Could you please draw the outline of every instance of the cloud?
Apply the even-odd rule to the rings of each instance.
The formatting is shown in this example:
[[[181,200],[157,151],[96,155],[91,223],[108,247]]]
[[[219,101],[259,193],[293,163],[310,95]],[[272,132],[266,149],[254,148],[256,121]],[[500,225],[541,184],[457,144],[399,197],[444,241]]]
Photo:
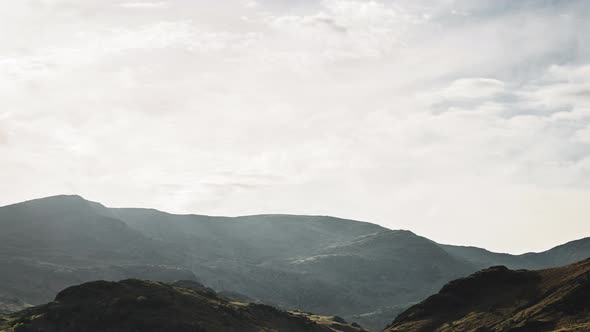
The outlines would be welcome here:
[[[2,170],[0,181],[9,189],[0,194],[3,203],[71,191],[116,206],[151,206],[170,211],[232,215],[271,212],[329,214],[378,222],[389,227],[410,229],[442,241],[488,246],[493,249],[518,251],[544,248],[588,231],[582,197],[590,191],[589,150],[590,107],[589,102],[590,50],[585,42],[588,23],[584,2],[561,3],[460,1],[371,1],[349,0],[303,1],[219,1],[127,2],[109,1],[44,1],[14,2],[0,16],[0,143]],[[538,228],[539,232],[523,242],[521,233]],[[557,221],[563,227],[557,235],[551,228]],[[569,217],[559,219],[559,210]]]
[[[461,78],[453,81],[441,94],[444,98],[453,100],[454,99],[484,99],[493,100],[497,98],[501,95],[506,92],[505,83],[499,80],[488,78]]]
[[[159,9],[167,7],[167,4],[164,2],[126,2],[119,5],[124,8],[135,9]]]

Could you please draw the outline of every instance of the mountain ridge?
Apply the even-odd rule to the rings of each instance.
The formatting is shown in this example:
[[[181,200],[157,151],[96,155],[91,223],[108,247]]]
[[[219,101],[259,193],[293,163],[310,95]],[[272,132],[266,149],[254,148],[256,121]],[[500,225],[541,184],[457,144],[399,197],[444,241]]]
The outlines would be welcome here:
[[[590,239],[582,239],[556,247],[555,251],[519,256],[491,252],[484,249],[440,244],[407,230],[391,230],[375,224],[327,216],[303,216],[284,214],[272,214],[231,217],[172,214],[153,209],[133,208],[109,208],[99,203],[88,201],[77,195],[60,195],[0,207],[0,227],[11,230],[0,235],[0,266],[11,273],[0,276],[0,297],[20,299],[25,303],[38,304],[49,301],[57,290],[94,279],[89,271],[106,280],[118,280],[131,277],[160,280],[169,280],[186,271],[183,278],[191,278],[211,286],[218,291],[236,292],[256,301],[284,308],[339,315],[374,329],[382,328],[399,312],[437,291],[447,282],[489,266],[501,264],[514,268],[541,268],[567,264],[584,254],[590,255]],[[64,273],[60,265],[73,272]],[[383,294],[377,301],[373,293]],[[33,237],[44,241],[31,242]],[[29,276],[23,280],[20,276],[24,273]]]

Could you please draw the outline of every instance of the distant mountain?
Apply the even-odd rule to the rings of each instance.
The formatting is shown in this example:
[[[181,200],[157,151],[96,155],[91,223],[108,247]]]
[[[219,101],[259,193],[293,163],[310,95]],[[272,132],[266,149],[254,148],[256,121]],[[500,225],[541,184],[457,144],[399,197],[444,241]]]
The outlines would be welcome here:
[[[503,266],[492,267],[449,283],[442,288],[439,293],[410,308],[398,316],[385,332],[402,331],[406,332],[485,331],[533,331],[537,332],[548,331],[590,331],[590,259],[562,267],[536,271],[522,270],[510,270]]]
[[[50,301],[60,289],[87,281],[100,279],[115,280],[137,277],[160,280],[195,279],[193,272],[183,268],[182,254],[176,247],[146,237],[120,220],[112,217],[109,210],[100,204],[87,201],[78,196],[58,196],[2,207],[0,209],[0,306],[11,304],[13,308],[21,308],[29,304],[37,304]],[[16,302],[1,299],[18,299]]]
[[[512,268],[520,269],[524,268],[529,269],[539,269],[564,265],[576,262],[590,257],[590,237],[572,241],[562,245],[553,248],[547,251],[538,253],[527,253],[519,255],[502,254],[475,247],[470,247],[447,245],[439,245],[445,250],[456,257],[464,259],[472,264],[481,268],[499,264]]]
[[[408,231],[388,231],[362,236],[349,241],[328,246],[310,256],[291,260],[289,268],[314,276],[323,282],[338,285],[342,288],[341,295],[345,295],[348,300],[333,304],[331,310],[373,328],[382,327],[390,321],[392,315],[396,315],[400,310],[438,290],[445,282],[468,274],[475,269],[472,265],[447,253],[435,243]],[[391,298],[395,298],[395,306],[391,306]]]
[[[194,253],[194,258],[203,261],[238,261],[250,264],[260,264],[268,261],[307,255],[332,244],[351,240],[357,237],[388,230],[378,225],[368,223],[323,216],[271,215],[261,215],[238,217],[215,217],[195,215],[175,215],[148,209],[110,209],[111,212],[130,227],[148,237],[168,243],[175,243]]]
[[[8,249],[0,251],[0,258],[27,257],[62,265],[84,267],[105,264],[132,264],[151,263],[155,260],[172,265],[180,264],[181,253],[173,251],[168,244],[147,238],[138,231],[131,228],[124,222],[112,216],[109,210],[100,204],[87,201],[78,196],[57,196],[6,206],[0,208],[0,225],[2,229],[0,236],[0,247]]]
[[[374,329],[380,329],[403,310],[435,292],[447,282],[489,266],[501,264],[514,268],[544,268],[566,264],[590,255],[590,239],[575,241],[542,253],[515,256],[490,252],[484,249],[439,244],[408,231],[393,231],[374,224],[325,216],[261,215],[230,218],[193,215],[175,215],[151,209],[115,209],[75,196],[57,196],[0,207],[0,289],[0,307],[4,299],[17,299],[23,306],[48,302],[61,288],[96,279],[115,280],[135,278],[169,281],[180,279],[198,280],[220,292],[237,294],[252,301],[269,304],[285,309],[298,309],[326,315],[339,315]],[[13,302],[4,306],[15,308]]]
[[[96,281],[68,288],[58,294],[53,302],[24,310],[6,317],[0,317],[0,330],[10,332],[82,332],[149,332],[154,331],[197,332],[201,331],[230,332],[238,331],[245,332],[273,331],[296,332],[361,332],[366,330],[355,324],[351,324],[337,317],[328,317],[299,312],[285,312],[266,305],[230,302],[209,289],[198,287],[184,287],[157,282],[143,281],[131,279],[119,282]]]

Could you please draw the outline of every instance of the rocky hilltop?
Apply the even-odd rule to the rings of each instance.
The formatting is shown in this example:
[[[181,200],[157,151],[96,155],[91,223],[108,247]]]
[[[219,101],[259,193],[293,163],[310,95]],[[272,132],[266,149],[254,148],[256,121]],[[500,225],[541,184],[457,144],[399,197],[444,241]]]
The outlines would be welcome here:
[[[442,288],[439,293],[410,308],[398,316],[384,332],[405,331],[403,332],[460,331],[496,332],[505,331],[533,332],[544,331],[590,331],[590,258],[580,262],[562,267],[535,271],[519,270],[511,270],[503,266],[495,266],[449,283]]]
[[[68,288],[60,292],[53,302],[23,310],[14,314],[0,318],[0,332],[72,332],[76,331],[95,332],[149,332],[164,331],[187,332],[232,332],[236,331],[251,332],[270,331],[293,332],[358,332],[367,331],[355,324],[351,324],[338,317],[319,316],[301,312],[286,312],[267,305],[236,302],[218,295],[212,290],[197,283],[189,282],[168,284],[167,283],[131,279],[118,282],[96,281]]]

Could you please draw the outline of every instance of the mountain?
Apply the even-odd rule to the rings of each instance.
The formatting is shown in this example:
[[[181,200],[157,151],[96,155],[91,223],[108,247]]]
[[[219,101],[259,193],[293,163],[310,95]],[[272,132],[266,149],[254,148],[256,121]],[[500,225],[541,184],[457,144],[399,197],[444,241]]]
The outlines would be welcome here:
[[[391,230],[374,224],[326,216],[260,215],[237,217],[216,217],[197,215],[175,215],[151,209],[108,208],[77,196],[55,196],[11,205],[0,208],[0,286],[0,305],[5,311],[48,302],[63,288],[93,280],[118,280],[133,278],[167,281],[182,279],[197,280],[223,294],[239,294],[240,298],[289,310],[297,309],[325,315],[338,315],[376,330],[381,328],[400,312],[435,292],[447,282],[489,266],[501,264],[514,268],[544,268],[567,264],[577,259],[590,256],[590,239],[575,241],[542,253],[519,255],[497,254],[484,249],[439,244],[409,231]]]
[[[33,257],[40,260],[70,266],[88,266],[104,264],[133,264],[150,263],[156,260],[164,263],[176,265],[180,260],[181,253],[172,251],[165,243],[149,239],[120,220],[112,216],[109,210],[100,204],[87,201],[78,196],[56,196],[7,206],[0,208],[0,224],[3,230],[0,234],[0,246],[7,249],[0,252],[0,258],[13,257]]]
[[[477,270],[472,265],[449,255],[435,243],[408,231],[393,231],[374,224],[323,216],[263,215],[230,218],[188,215],[180,216],[144,209],[113,209],[113,214],[148,237],[180,245],[189,253],[193,253],[192,269],[201,281],[222,290],[231,284],[231,289],[263,302],[286,308],[297,308],[323,314],[337,314],[349,319],[353,319],[376,329],[388,323],[393,315],[440,288],[447,281]],[[400,305],[391,306],[391,297]]]
[[[195,279],[194,273],[181,267],[182,254],[174,246],[148,238],[127,226],[124,222],[111,216],[110,211],[102,205],[87,201],[78,196],[58,196],[0,207],[0,276],[0,305],[22,308],[30,304],[37,304],[49,301],[61,289],[81,282],[100,279],[115,280],[138,277],[167,281],[179,279]]]
[[[72,332],[76,331],[99,332],[171,331],[180,332],[212,331],[219,332],[248,331],[321,332],[358,332],[366,331],[356,324],[350,324],[336,317],[324,317],[301,312],[285,312],[266,305],[230,302],[209,289],[196,287],[184,287],[157,282],[130,279],[119,282],[96,281],[68,288],[60,292],[53,302],[24,310],[6,317],[0,318],[0,331],[13,332],[43,331],[48,332]]]
[[[112,213],[132,228],[151,238],[181,245],[187,250],[196,254],[194,258],[203,261],[240,261],[251,264],[257,264],[272,260],[276,260],[309,254],[328,245],[351,240],[357,237],[386,230],[380,226],[373,224],[324,216],[268,215],[261,215],[238,217],[215,217],[195,215],[175,215],[148,209],[111,209]]]
[[[60,265],[42,261],[19,257],[0,260],[0,308],[4,305],[12,311],[18,310],[30,305],[46,302],[53,298],[58,291],[66,287],[83,282],[100,279],[113,280],[118,280],[130,278],[148,278],[156,280],[169,281],[181,279],[196,279],[195,275],[189,270],[172,267],[151,265],[122,265],[98,266],[82,268]]]
[[[554,267],[573,263],[590,257],[590,237],[577,240],[562,244],[544,252],[536,253],[527,253],[519,255],[514,255],[491,252],[482,248],[447,245],[439,245],[446,251],[455,256],[463,259],[474,265],[482,268],[494,265],[503,265],[515,269],[540,269],[548,267]]]
[[[328,246],[308,257],[294,259],[290,261],[291,269],[312,275],[324,282],[338,285],[342,288],[341,295],[345,295],[347,300],[332,306],[331,310],[373,328],[382,327],[390,321],[392,315],[396,315],[404,308],[436,291],[447,281],[469,274],[474,268],[471,264],[450,255],[435,243],[408,231],[388,231],[362,236],[353,240]],[[391,298],[395,299],[395,306],[391,306]]]
[[[562,267],[535,271],[523,270],[510,270],[503,266],[496,266],[478,272],[467,277],[455,280],[444,286],[439,293],[410,308],[398,316],[385,332],[402,331],[406,332],[437,331],[521,331],[590,331],[590,258],[583,261]]]

